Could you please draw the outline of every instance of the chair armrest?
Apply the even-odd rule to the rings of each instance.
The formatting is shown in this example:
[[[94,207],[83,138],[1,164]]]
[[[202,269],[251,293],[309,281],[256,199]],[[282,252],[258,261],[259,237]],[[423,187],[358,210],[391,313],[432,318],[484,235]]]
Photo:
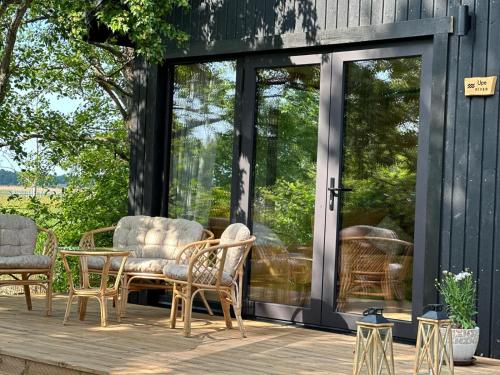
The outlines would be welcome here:
[[[244,264],[250,249],[256,238],[253,235],[249,240],[223,244],[217,243],[220,240],[214,240],[216,244],[207,248],[198,251],[191,256],[189,260],[187,284],[196,284],[201,285],[205,284],[214,285],[218,288],[221,284],[223,271],[228,249],[235,247],[244,247],[244,251],[235,268],[235,272],[230,276],[239,277],[242,273]]]
[[[214,240],[214,234],[210,231],[204,228],[202,235],[202,240],[190,243],[186,245],[176,257],[176,264],[188,264],[189,259],[192,255],[200,250],[212,245],[216,244],[220,240]]]
[[[84,233],[79,243],[79,248],[84,249],[95,248],[94,235],[96,234],[113,231],[116,229],[116,226],[111,226],[109,227],[101,228],[90,231]]]
[[[204,229],[203,232],[202,237],[202,241],[209,240],[213,240],[215,238],[214,233],[207,229]]]
[[[209,239],[205,239],[207,240],[197,241],[186,245],[176,257],[176,264],[188,264],[190,259],[193,255],[206,248],[214,245],[219,243],[219,240]]]
[[[55,234],[52,230],[40,227],[37,227],[39,231],[44,232],[48,235],[45,241],[43,251],[43,255],[45,255],[51,257],[52,261],[51,262],[51,267],[52,267],[55,261],[57,254],[57,250],[58,242],[57,238]]]

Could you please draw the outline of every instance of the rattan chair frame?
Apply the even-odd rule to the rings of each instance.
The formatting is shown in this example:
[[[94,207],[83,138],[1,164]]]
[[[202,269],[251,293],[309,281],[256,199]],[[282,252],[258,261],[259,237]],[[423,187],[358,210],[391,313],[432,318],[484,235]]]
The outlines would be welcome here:
[[[179,254],[176,264],[186,264],[185,260],[189,258],[187,280],[182,280],[166,277],[166,281],[173,284],[170,326],[173,330],[176,326],[179,299],[182,303],[184,323],[183,334],[188,338],[191,334],[191,329],[193,298],[204,291],[213,291],[218,292],[227,328],[232,328],[232,322],[229,308],[232,306],[237,320],[239,329],[242,337],[247,337],[241,314],[242,310],[242,299],[244,268],[248,254],[257,237],[252,236],[247,240],[221,244],[219,239],[200,241],[187,247]],[[231,285],[223,285],[222,279],[227,252],[236,247],[243,247],[242,255],[235,267]]]

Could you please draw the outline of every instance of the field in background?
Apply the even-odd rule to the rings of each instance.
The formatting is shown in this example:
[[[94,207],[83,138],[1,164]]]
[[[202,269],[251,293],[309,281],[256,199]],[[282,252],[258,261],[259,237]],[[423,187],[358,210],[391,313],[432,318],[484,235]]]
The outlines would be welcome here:
[[[9,209],[21,209],[25,208],[27,203],[29,202],[29,198],[34,196],[34,188],[25,188],[21,186],[14,186],[16,185],[8,186],[2,185],[0,188],[0,208]],[[61,188],[37,188],[36,195],[42,203],[49,203],[50,201],[49,195],[59,195],[63,192]],[[13,195],[17,195],[19,198],[11,199],[8,198]]]
[[[15,194],[21,196],[34,196],[35,192],[35,188],[25,188],[21,186],[11,185],[0,185],[0,196],[9,196]],[[36,190],[36,196],[42,196],[50,194],[54,194],[58,195],[61,194],[62,190],[61,188],[42,188],[38,187]]]

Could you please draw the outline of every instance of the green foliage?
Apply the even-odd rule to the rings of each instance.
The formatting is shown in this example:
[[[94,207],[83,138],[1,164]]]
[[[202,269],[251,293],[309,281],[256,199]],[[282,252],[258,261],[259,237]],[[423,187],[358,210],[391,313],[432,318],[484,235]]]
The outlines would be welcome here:
[[[476,308],[476,283],[471,272],[466,269],[465,271],[455,274],[447,271],[443,271],[443,275],[440,282],[436,281],[436,287],[443,298],[446,305],[451,320],[455,328],[466,329],[471,329],[477,327],[474,318],[477,313]]]
[[[272,187],[260,187],[256,195],[258,197],[254,203],[260,209],[256,218],[257,222],[265,223],[277,234],[282,241],[288,244],[312,244],[312,233],[315,198],[315,185],[314,176],[312,173],[310,178],[304,181],[287,181],[280,178]]]
[[[26,167],[23,171],[19,173],[19,179],[22,185],[26,187],[32,187],[30,186],[41,187],[55,186],[55,178],[52,172],[52,165],[45,160],[43,158],[40,154],[32,153],[25,162]]]
[[[182,43],[188,39],[187,34],[183,32],[167,21],[174,8],[178,7],[186,9],[190,6],[188,0],[105,0],[100,2],[75,0],[39,1],[35,0],[31,8],[32,13],[44,15],[54,27],[57,33],[68,39],[84,40],[88,37],[89,16],[95,18],[101,30],[108,30],[112,32],[106,41],[109,44],[113,44],[117,39],[126,37],[133,43],[136,53],[155,63],[161,62],[165,58],[167,42]]]
[[[173,40],[179,43],[187,41],[188,35],[174,27],[175,26],[165,21],[172,11],[175,6],[189,8],[189,0],[122,0],[120,1],[111,1],[103,2],[103,6],[97,10],[96,14],[98,21],[110,28],[115,34],[126,36],[133,42],[137,53],[146,57],[146,59],[157,63],[162,61],[166,55],[166,40]]]
[[[105,148],[93,146],[80,154],[69,157],[64,164],[73,168],[68,176],[68,185],[63,191],[61,195],[50,194],[42,198],[38,197],[24,197],[14,196],[9,199],[20,202],[13,208],[0,207],[0,212],[24,215],[32,218],[39,226],[51,228],[56,232],[60,246],[77,246],[82,234],[88,230],[112,225],[127,213],[128,163],[116,157]],[[65,291],[67,287],[66,273],[63,268],[62,262],[57,259],[54,280],[54,290],[59,291]],[[112,236],[102,235],[96,239],[96,244],[102,246],[112,246]],[[38,251],[41,251],[41,244],[38,244]],[[77,263],[72,263],[72,267],[77,267]],[[75,278],[79,273],[74,271]]]

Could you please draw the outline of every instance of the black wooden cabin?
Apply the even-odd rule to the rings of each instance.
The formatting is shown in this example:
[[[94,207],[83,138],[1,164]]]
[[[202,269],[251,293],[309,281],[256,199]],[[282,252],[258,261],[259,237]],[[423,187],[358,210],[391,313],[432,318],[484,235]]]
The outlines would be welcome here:
[[[499,102],[498,87],[493,96],[464,96],[464,78],[500,75],[500,0],[192,0],[189,11],[177,10],[170,20],[191,35],[187,45],[169,47],[167,60],[160,66],[137,63],[129,198],[131,213],[196,219],[218,235],[231,220],[247,223],[261,240],[253,250],[247,273],[246,317],[264,317],[338,330],[351,330],[365,306],[380,305],[395,323],[395,336],[412,339],[416,331],[415,322],[425,305],[439,300],[433,283],[443,270],[458,272],[468,267],[478,279],[478,322],[481,332],[478,354],[500,358],[500,204]]]

